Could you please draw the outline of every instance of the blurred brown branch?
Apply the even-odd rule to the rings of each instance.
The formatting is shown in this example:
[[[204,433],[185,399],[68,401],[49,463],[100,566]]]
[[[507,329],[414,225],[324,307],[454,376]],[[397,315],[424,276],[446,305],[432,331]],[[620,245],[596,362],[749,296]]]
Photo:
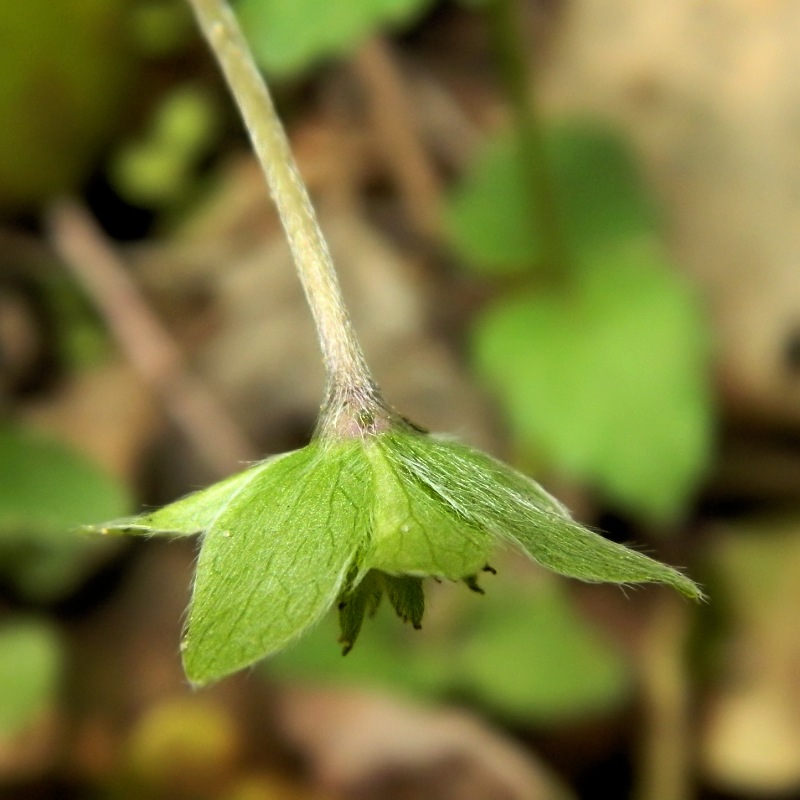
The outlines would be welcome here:
[[[142,379],[161,401],[167,412],[203,461],[215,474],[226,475],[241,468],[243,462],[258,460],[258,455],[244,433],[212,394],[190,371],[178,345],[154,313],[131,277],[125,263],[91,217],[80,205],[62,200],[52,208],[49,215],[50,236],[56,250],[97,307],[123,351]]]
[[[357,52],[354,59],[354,69],[367,97],[370,121],[380,145],[383,149],[387,167],[392,175],[410,220],[421,234],[436,240],[440,234],[441,214],[441,185],[434,166],[420,134],[417,117],[397,59],[387,42],[378,36],[367,41]]]

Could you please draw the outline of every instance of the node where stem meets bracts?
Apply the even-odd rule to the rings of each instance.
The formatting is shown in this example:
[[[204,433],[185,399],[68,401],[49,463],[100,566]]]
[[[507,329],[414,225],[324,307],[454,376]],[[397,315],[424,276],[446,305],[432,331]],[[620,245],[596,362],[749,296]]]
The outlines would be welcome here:
[[[308,194],[302,181],[266,84],[257,67],[235,16],[225,0],[188,0],[223,72],[229,87],[239,107],[287,236],[296,268],[312,313],[327,373],[327,388],[317,433],[324,438],[328,435],[352,436],[379,433],[398,420],[382,398],[368,367],[345,306],[329,249],[320,228]]]

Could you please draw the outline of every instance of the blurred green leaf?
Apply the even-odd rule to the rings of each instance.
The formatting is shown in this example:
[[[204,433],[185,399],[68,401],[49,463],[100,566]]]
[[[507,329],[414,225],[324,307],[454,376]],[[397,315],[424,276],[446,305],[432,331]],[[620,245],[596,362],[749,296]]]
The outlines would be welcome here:
[[[31,619],[17,619],[0,626],[0,713],[0,740],[10,738],[21,731],[45,709],[55,690],[60,666],[60,647],[54,631],[47,624]]]
[[[157,207],[177,201],[185,194],[190,185],[196,165],[208,151],[216,131],[216,115],[212,99],[200,89],[190,86],[182,86],[163,98],[155,110],[149,128],[142,137],[129,141],[118,150],[111,164],[111,176],[118,191],[129,201],[144,207]]]
[[[318,629],[267,664],[270,674],[297,680],[386,688],[428,698],[467,694],[506,719],[552,721],[585,714],[598,713],[615,707],[628,696],[630,676],[624,658],[573,610],[565,593],[555,581],[514,581],[503,575],[502,587],[491,587],[484,598],[464,597],[449,601],[451,614],[445,619],[433,611],[433,621],[418,632],[393,625],[387,608],[368,621],[369,632],[344,659],[331,646],[337,634],[333,618],[329,616]],[[441,595],[432,597],[434,607]]]
[[[430,636],[426,625],[420,632],[406,626],[398,626],[393,619],[394,612],[387,606],[378,610],[375,618],[366,621],[367,634],[360,637],[357,645],[343,657],[341,648],[331,646],[341,637],[335,614],[328,614],[321,624],[291,647],[270,659],[265,666],[269,674],[293,680],[305,680],[362,687],[366,686],[387,687],[416,696],[435,698],[444,694],[452,681],[452,653],[448,652],[449,637]]]
[[[107,328],[81,286],[65,271],[60,263],[50,270],[37,285],[46,300],[48,318],[54,326],[58,344],[58,356],[67,372],[80,370],[106,361],[112,348]]]
[[[237,8],[243,26],[261,66],[273,74],[288,74],[300,72],[322,58],[345,55],[376,30],[385,26],[401,26],[409,23],[430,4],[432,0],[349,0],[345,2],[331,2],[327,0],[239,0]]]
[[[196,36],[196,29],[192,17],[191,9],[188,3],[177,3],[172,0],[138,0],[132,9],[130,22],[132,37],[139,50],[150,57],[161,57],[168,56],[179,50]]]
[[[598,247],[607,248],[610,244],[647,235],[653,230],[656,218],[651,202],[641,183],[633,158],[618,135],[595,124],[571,121],[545,130],[544,149],[556,188],[567,250],[579,264]],[[526,185],[519,134],[512,132],[499,135],[487,143],[451,197],[448,214],[451,236],[454,246],[466,264],[486,273],[506,274],[536,268],[542,259],[541,239],[532,187]]]
[[[128,499],[121,485],[88,459],[66,444],[20,427],[0,426],[0,485],[4,486],[0,499],[0,531],[6,532],[29,528],[35,528],[57,532],[64,531],[94,517],[109,516],[128,506]]]
[[[465,641],[461,655],[464,688],[508,718],[550,721],[610,711],[624,700],[630,688],[628,668],[621,654],[576,613],[562,587],[554,581],[544,581],[532,587],[517,584],[516,591],[495,592],[491,602],[478,609],[469,638]]]
[[[23,428],[0,426],[0,520],[0,573],[26,593],[38,597],[53,597],[65,591],[82,576],[87,563],[103,543],[76,535],[74,528],[87,519],[115,515],[128,509],[130,500],[121,485],[87,458],[63,443],[37,435]]]
[[[0,207],[31,207],[53,193],[65,191],[85,177],[111,129],[117,124],[124,89],[132,74],[134,60],[126,45],[128,0],[29,0],[0,3],[0,117],[4,122],[0,145]]]
[[[698,303],[686,283],[662,263],[654,247],[629,246],[597,252],[573,280],[572,291],[542,291],[498,302],[477,323],[473,344],[478,367],[497,391],[518,441],[570,476],[594,483],[625,508],[663,522],[681,513],[708,458],[712,419],[706,359],[709,346]]]

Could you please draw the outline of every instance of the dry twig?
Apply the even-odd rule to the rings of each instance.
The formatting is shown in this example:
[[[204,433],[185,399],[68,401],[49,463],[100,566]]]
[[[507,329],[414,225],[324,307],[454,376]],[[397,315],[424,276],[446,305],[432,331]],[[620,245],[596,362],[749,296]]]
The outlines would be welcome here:
[[[143,380],[161,401],[167,412],[207,466],[220,475],[226,475],[241,468],[243,462],[258,460],[258,455],[245,435],[204,385],[190,372],[178,345],[154,313],[131,277],[125,263],[87,212],[75,203],[63,201],[51,210],[49,221],[51,238],[57,251],[98,308],[123,351]]]
[[[401,73],[389,45],[379,37],[367,41],[357,52],[354,61],[355,71],[367,94],[371,122],[384,153],[388,167],[394,178],[410,219],[422,234],[435,239],[439,238],[441,219],[441,183],[415,123],[416,115]]]

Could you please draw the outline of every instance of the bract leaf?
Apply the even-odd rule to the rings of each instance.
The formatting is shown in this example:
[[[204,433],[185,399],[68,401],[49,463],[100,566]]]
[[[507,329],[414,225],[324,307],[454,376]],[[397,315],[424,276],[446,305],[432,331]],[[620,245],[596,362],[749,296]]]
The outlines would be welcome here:
[[[358,637],[362,627],[365,616],[372,616],[377,610],[383,595],[384,586],[380,574],[374,571],[369,571],[355,588],[340,598],[338,609],[339,613],[340,635],[339,641],[343,647],[343,654],[350,652]]]
[[[394,451],[406,440],[401,436],[382,436],[365,448],[370,462],[374,491],[370,548],[363,560],[363,567],[375,569],[394,575],[432,576],[460,580],[479,571],[486,563],[493,545],[491,536],[460,517],[421,481],[406,469]]]
[[[404,622],[408,622],[416,629],[420,628],[424,613],[425,601],[421,578],[405,576],[389,576],[384,576],[386,591],[389,601],[397,614]]]
[[[368,571],[360,582],[353,588],[344,592],[339,599],[339,621],[341,634],[339,640],[343,647],[343,654],[349,654],[359,635],[365,616],[373,617],[379,606],[384,593],[398,616],[405,622],[411,623],[413,628],[419,629],[424,615],[425,601],[421,578],[402,575],[396,576],[383,573],[373,569]]]
[[[195,535],[208,529],[231,498],[258,473],[279,459],[292,455],[292,453],[285,453],[268,459],[252,467],[222,480],[204,489],[188,495],[154,512],[118,519],[109,522],[83,527],[89,533],[118,534],[168,535],[172,536]]]
[[[308,629],[332,606],[344,583],[358,549],[365,543],[369,524],[368,509],[369,473],[360,440],[322,445],[318,442],[250,472],[250,481],[242,482],[205,534],[196,573],[183,654],[186,675],[199,685],[218,679],[276,651]]]
[[[491,487],[499,474],[520,493],[528,497],[539,513],[569,518],[569,511],[533,479],[480,451],[449,438],[432,435],[423,436],[394,431],[386,435],[392,457],[399,465],[408,479],[418,482],[440,501],[444,500],[445,504],[467,525],[474,517],[470,510],[474,504],[471,496]]]
[[[676,570],[635,551],[610,541],[571,520],[561,505],[551,498],[537,484],[506,465],[466,446],[450,442],[401,434],[391,434],[405,439],[396,450],[410,471],[414,472],[446,503],[470,524],[518,545],[534,560],[559,574],[592,582],[634,583],[641,582],[661,582],[671,586],[692,599],[702,599],[702,592],[691,580]]]
[[[630,246],[593,254],[593,266],[576,276],[572,293],[540,292],[499,302],[479,321],[474,334],[474,351],[479,369],[495,387],[518,441],[570,476],[594,483],[623,507],[658,521],[667,521],[681,512],[709,456],[712,414],[707,372],[708,339],[698,303],[683,280],[664,265],[653,248]]]

